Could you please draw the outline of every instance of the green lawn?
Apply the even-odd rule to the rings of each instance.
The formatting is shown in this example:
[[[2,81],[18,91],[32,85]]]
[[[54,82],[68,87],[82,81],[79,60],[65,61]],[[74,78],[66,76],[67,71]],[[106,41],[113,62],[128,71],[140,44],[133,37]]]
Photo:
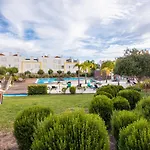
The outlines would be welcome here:
[[[83,94],[79,95],[47,95],[37,96],[19,97],[5,97],[2,105],[0,105],[0,130],[12,130],[13,128],[13,123],[18,112],[22,110],[27,107],[36,105],[49,106],[54,112],[55,113],[60,113],[64,111],[69,108],[77,107],[88,108],[90,101],[92,100],[93,94]]]

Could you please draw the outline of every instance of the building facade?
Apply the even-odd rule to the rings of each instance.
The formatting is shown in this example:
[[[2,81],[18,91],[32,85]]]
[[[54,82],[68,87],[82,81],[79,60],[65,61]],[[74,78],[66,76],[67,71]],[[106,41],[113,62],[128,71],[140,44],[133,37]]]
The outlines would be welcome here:
[[[49,56],[44,56],[36,58],[30,57],[31,58],[26,58],[17,54],[11,55],[13,54],[7,55],[5,55],[1,53],[0,56],[0,66],[11,67],[17,67],[19,71],[19,73],[24,73],[25,71],[29,71],[33,73],[37,73],[39,69],[41,69],[46,73],[48,73],[48,70],[51,69],[52,69],[54,73],[57,73],[58,70],[60,70],[66,73],[69,71],[72,73],[74,73],[76,72],[78,68],[76,67],[74,67],[76,63],[80,62],[78,60],[68,59],[62,57],[56,56],[55,57]]]

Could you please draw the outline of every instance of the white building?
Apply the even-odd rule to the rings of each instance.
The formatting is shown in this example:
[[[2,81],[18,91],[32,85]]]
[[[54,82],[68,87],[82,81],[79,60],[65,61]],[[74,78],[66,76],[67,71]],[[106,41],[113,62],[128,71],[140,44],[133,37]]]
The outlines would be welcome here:
[[[23,57],[18,54],[14,54],[14,55],[11,54],[8,56],[1,53],[0,56],[0,66],[11,67],[17,67],[19,71],[19,73],[24,73],[25,71],[29,71],[33,73],[37,73],[39,69],[42,69],[46,74],[50,68],[51,69],[54,71],[55,74],[58,70],[64,71],[62,72],[67,73],[69,70],[71,73],[75,73],[76,72],[78,68],[73,66],[78,62],[78,60],[68,59],[62,57],[56,56],[55,57],[49,56],[44,56],[37,58],[32,58],[34,57],[27,58]]]

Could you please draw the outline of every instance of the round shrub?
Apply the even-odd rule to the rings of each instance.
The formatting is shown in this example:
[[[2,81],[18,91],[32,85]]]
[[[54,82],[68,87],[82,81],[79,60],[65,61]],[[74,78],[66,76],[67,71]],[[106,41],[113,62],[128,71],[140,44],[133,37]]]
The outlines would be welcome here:
[[[104,95],[111,99],[113,98],[111,94],[104,91],[98,91],[93,95],[95,96],[100,95]]]
[[[114,97],[115,96],[115,92],[114,91],[110,86],[111,85],[106,85],[101,87],[99,88],[98,88],[96,93],[100,93],[98,92],[102,91],[106,92],[110,94]]]
[[[130,111],[124,110],[122,111],[114,111],[112,116],[111,123],[112,133],[114,136],[116,140],[118,140],[119,134],[120,129],[121,129],[132,123],[137,120],[137,117],[135,113]]]
[[[91,113],[95,113],[99,115],[99,116],[103,118],[107,126],[108,125],[109,127],[110,121],[110,120],[113,108],[113,104],[112,102],[107,96],[103,95],[97,95],[99,96],[94,97],[92,101],[91,102],[89,109],[90,114]]]
[[[32,150],[47,150],[45,149],[54,150],[80,150],[84,149],[89,150],[95,149],[93,150],[109,150],[109,142],[108,133],[106,129],[105,125],[103,121],[99,116],[92,114],[86,114],[80,111],[76,111],[74,112],[70,112],[60,115],[51,116],[46,119],[38,128],[34,135],[34,140],[32,146]]]
[[[69,90],[71,94],[75,94],[76,92],[76,87],[73,86],[69,88]]]
[[[145,120],[141,119],[142,120],[137,121],[132,124],[131,124],[124,129],[120,131],[119,140],[119,142],[118,146],[119,150],[149,150],[150,148],[150,127],[149,123]]]
[[[148,98],[145,98],[139,101],[136,108],[137,113],[141,114],[139,115],[142,116],[148,120],[150,120],[150,97],[146,97]]]
[[[119,91],[123,89],[123,87],[122,86],[114,85],[105,85],[100,88],[98,88],[96,93],[100,93],[98,92],[102,91],[106,92],[110,94],[114,97],[116,96]]]
[[[113,99],[113,108],[116,110],[129,110],[130,109],[130,105],[127,99],[123,97],[119,96],[118,96],[114,98]]]
[[[119,91],[124,89],[124,87],[120,85],[116,85],[118,91],[119,93]]]
[[[134,86],[130,86],[125,89],[128,89],[135,90],[141,92],[142,91],[140,87]]]
[[[38,122],[43,121],[45,117],[49,116],[52,112],[49,107],[35,106],[26,109],[19,113],[14,123],[14,134],[17,140],[17,142],[19,146],[20,150],[29,150],[31,146],[32,142],[33,134],[36,127],[38,123]]]
[[[129,101],[131,109],[134,109],[136,105],[137,102],[141,99],[141,95],[140,92],[133,90],[120,90],[122,91],[118,91],[120,92],[116,95],[121,96],[125,98]]]

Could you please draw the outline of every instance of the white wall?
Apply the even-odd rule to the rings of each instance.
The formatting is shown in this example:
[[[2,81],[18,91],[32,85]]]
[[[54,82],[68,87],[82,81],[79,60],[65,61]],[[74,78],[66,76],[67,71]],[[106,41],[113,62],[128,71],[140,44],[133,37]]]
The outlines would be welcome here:
[[[75,69],[74,66],[77,63],[71,62],[66,62],[66,58],[57,58],[49,56],[50,57],[39,57],[38,60],[34,60],[33,58],[30,58],[30,60],[27,60],[23,57],[19,56],[15,56],[9,55],[11,56],[0,56],[0,66],[11,67],[17,67],[19,71],[19,73],[22,73],[26,71],[29,71],[36,74],[39,69],[43,69],[45,73],[48,73],[48,70],[51,69],[55,72],[53,73],[57,73],[58,70],[60,70],[66,73],[69,71],[73,73],[74,73],[78,70],[77,66]]]

